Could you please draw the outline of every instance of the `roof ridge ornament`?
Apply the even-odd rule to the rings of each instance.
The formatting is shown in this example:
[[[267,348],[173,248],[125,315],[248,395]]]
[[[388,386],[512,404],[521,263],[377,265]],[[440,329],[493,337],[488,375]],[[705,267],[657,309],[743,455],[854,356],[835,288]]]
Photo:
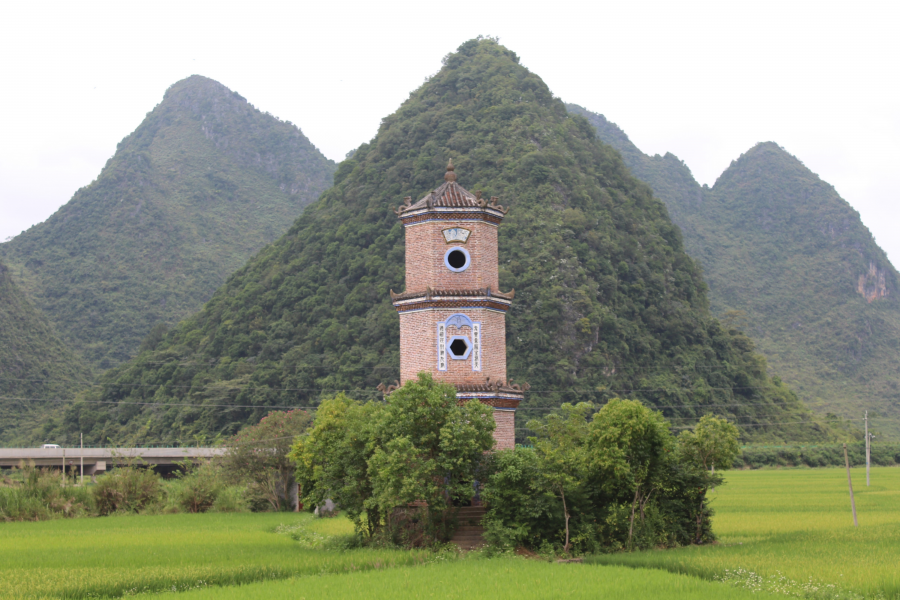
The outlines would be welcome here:
[[[444,180],[448,182],[455,182],[457,178],[455,172],[455,168],[452,162],[452,158],[450,158],[448,164],[447,168],[447,172],[445,173]]]
[[[499,197],[495,196],[492,196],[490,202],[490,208],[501,211],[505,216],[509,212],[509,208],[504,209],[504,207],[498,204]]]
[[[456,209],[467,213],[484,211],[481,215],[474,218],[488,221],[495,224],[507,214],[509,209],[498,203],[499,198],[495,196],[489,197],[480,190],[473,193],[459,185],[452,160],[449,158],[445,178],[445,182],[415,202],[408,196],[403,199],[403,204],[394,209],[395,213],[408,224],[432,218],[449,219],[453,216],[448,209]],[[427,216],[421,213],[425,211],[431,212],[436,210],[447,214]],[[414,215],[413,219],[405,220]]]

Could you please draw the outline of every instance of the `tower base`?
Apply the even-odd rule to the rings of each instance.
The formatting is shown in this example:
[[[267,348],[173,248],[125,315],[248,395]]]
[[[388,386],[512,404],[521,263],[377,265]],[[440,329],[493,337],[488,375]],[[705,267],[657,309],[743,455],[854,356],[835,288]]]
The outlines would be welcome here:
[[[495,450],[511,449],[515,448],[515,413],[518,406],[523,397],[523,392],[512,388],[486,389],[481,389],[489,386],[457,384],[457,397],[459,401],[466,401],[477,400],[492,407],[496,427],[494,432]]]

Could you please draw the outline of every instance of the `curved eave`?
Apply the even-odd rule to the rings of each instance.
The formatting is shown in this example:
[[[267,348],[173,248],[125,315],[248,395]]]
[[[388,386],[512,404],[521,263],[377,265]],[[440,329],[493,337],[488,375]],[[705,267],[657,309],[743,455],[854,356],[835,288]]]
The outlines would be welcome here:
[[[498,224],[505,216],[501,210],[488,207],[436,207],[410,210],[403,212],[398,216],[405,225],[409,225],[432,220],[457,220],[461,221],[472,220],[486,221]]]

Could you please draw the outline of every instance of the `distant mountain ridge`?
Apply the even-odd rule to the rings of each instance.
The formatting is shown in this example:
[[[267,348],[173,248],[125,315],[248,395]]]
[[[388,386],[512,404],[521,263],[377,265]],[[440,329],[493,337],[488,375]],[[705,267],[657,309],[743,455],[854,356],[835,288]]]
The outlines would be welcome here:
[[[164,97],[132,134],[125,137],[94,183],[77,191],[71,200],[48,219],[0,246],[0,256],[19,274],[22,287],[75,350],[101,370],[134,356],[141,341],[156,324],[172,324],[200,308],[216,289],[258,249],[280,236],[308,204],[332,183],[335,164],[323,156],[296,127],[257,110],[238,94],[213,80],[194,75],[169,87]]]
[[[51,440],[41,437],[42,426],[48,423],[47,416],[58,411],[61,406],[60,400],[70,400],[77,390],[84,388],[92,378],[90,370],[81,358],[74,354],[60,338],[55,330],[17,287],[10,269],[0,262],[0,445],[24,444]]]
[[[570,116],[540,78],[519,64],[516,54],[487,38],[467,41],[392,114],[384,118],[376,136],[339,165],[333,185],[299,217],[285,235],[258,253],[228,279],[201,311],[185,319],[132,360],[107,372],[67,410],[59,425],[60,436],[82,431],[93,440],[139,436],[156,442],[231,434],[276,406],[310,407],[340,391],[362,399],[377,397],[376,385],[396,379],[399,371],[399,320],[389,294],[404,290],[404,235],[395,211],[405,196],[421,199],[439,184],[451,157],[461,185],[499,198],[510,210],[499,232],[500,290],[517,292],[506,322],[509,377],[532,384],[520,408],[519,425],[563,402],[591,401],[602,404],[611,397],[638,398],[659,409],[681,429],[709,411],[726,415],[741,425],[747,440],[826,440],[833,432],[819,424],[786,386],[766,374],[766,364],[747,337],[710,317],[701,271],[682,248],[681,234],[649,187],[632,176],[615,150],[600,142],[586,119]]]
[[[615,124],[576,105],[567,105],[568,111],[588,117],[601,139],[618,149],[636,176],[648,183],[666,204],[674,222],[682,229],[688,253],[703,265],[713,312],[734,320],[754,338],[776,372],[797,391],[806,403],[822,413],[830,412],[860,420],[866,409],[876,416],[872,426],[891,437],[900,437],[900,275],[859,217],[858,213],[830,186],[774,142],[758,144],[733,162],[710,189],[698,185],[685,164],[672,154],[644,156]]]

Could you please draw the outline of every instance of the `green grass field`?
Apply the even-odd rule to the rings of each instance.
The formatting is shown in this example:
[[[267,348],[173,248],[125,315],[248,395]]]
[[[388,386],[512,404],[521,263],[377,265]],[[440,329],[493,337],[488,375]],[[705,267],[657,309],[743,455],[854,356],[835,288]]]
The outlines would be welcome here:
[[[0,524],[0,598],[96,598],[165,592],[168,598],[204,598],[522,598],[732,598],[799,597],[823,599],[900,598],[900,468],[874,468],[868,490],[862,468],[853,471],[860,528],[853,527],[843,469],[794,469],[727,473],[728,482],[715,493],[715,528],[722,543],[712,546],[589,557],[586,564],[557,564],[511,557],[487,559],[475,553],[459,560],[447,554],[364,549],[341,550],[353,528],[345,518],[318,520],[306,514],[223,514],[130,516]],[[712,580],[729,579],[731,587]]]
[[[71,598],[112,597],[144,592],[184,590],[207,585],[230,585],[297,576],[424,563],[427,553],[384,550],[349,550],[329,549],[322,539],[352,532],[352,525],[345,519],[318,520],[307,514],[275,513],[197,514],[93,518],[27,523],[0,523],[0,598]]]
[[[597,563],[656,568],[710,578],[757,579],[746,574],[753,573],[779,588],[784,586],[779,577],[804,585],[812,579],[819,588],[830,585],[870,597],[900,598],[900,468],[872,468],[872,487],[865,487],[865,469],[852,469],[859,524],[858,529],[853,526],[845,469],[796,469],[730,472],[726,475],[727,483],[715,493],[714,527],[721,544],[710,546],[592,557]],[[743,568],[744,574],[734,572]]]
[[[188,592],[177,597],[186,600],[306,600],[336,598],[385,600],[430,598],[467,600],[596,599],[631,599],[656,598],[668,600],[767,600],[778,597],[767,594],[758,594],[693,577],[656,570],[637,570],[620,567],[573,564],[555,564],[520,558],[495,558],[491,559],[460,560],[439,564],[347,574],[300,578],[221,589],[212,588]],[[151,597],[162,600],[172,595],[160,594]]]

